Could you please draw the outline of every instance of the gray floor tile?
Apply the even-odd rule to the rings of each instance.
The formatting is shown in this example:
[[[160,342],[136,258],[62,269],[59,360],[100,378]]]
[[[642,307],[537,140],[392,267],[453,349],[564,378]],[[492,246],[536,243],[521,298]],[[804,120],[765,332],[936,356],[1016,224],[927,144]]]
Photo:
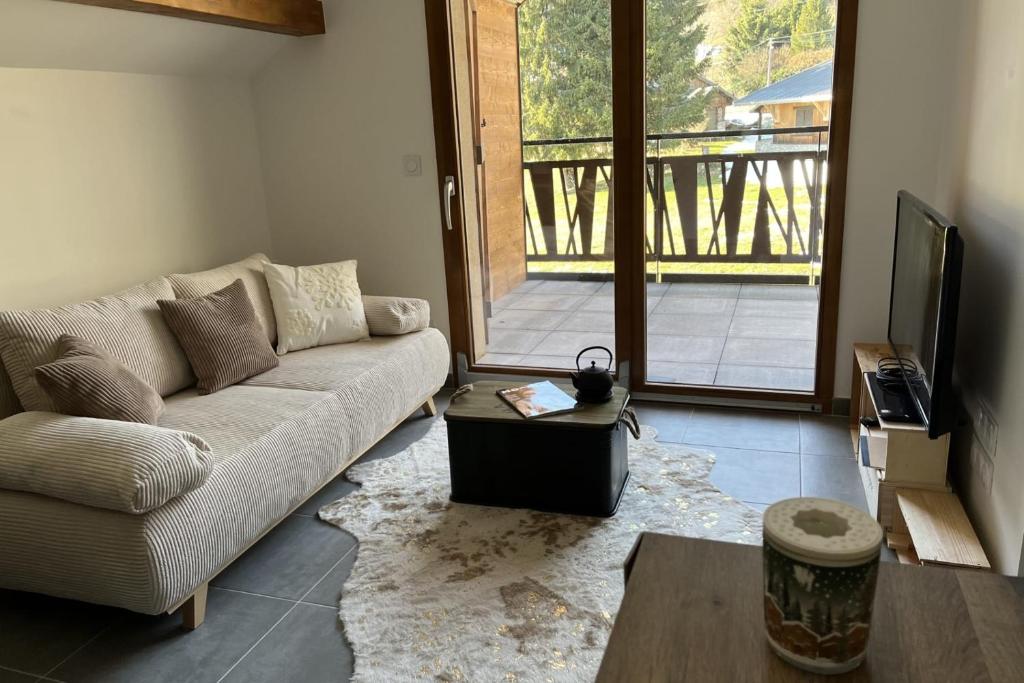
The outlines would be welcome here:
[[[538,355],[529,354],[523,356],[517,366],[520,367],[525,367],[549,369],[569,369],[571,370],[576,368],[576,361],[575,356],[560,356]],[[602,360],[598,360],[595,356],[592,360],[603,365],[607,363],[607,356]],[[581,358],[581,366],[587,364]]]
[[[335,609],[311,605],[299,604],[238,664],[224,680],[229,682],[276,683],[332,683],[349,680],[353,673],[354,658]]]
[[[597,332],[614,333],[615,327],[614,313],[610,312],[578,311],[567,316],[555,329],[562,331]]]
[[[530,294],[519,295],[503,310],[514,309],[549,310],[573,310],[581,305],[588,297],[577,295],[563,295],[530,293]]]
[[[603,346],[614,351],[615,345],[614,334],[605,332],[563,332],[559,331],[551,333],[530,352],[534,355],[569,356],[575,357],[582,349],[591,346]],[[607,354],[603,358],[607,363]]]
[[[549,333],[543,331],[525,330],[495,329],[490,332],[488,342],[488,351],[493,353],[516,354],[530,353]]]
[[[684,336],[650,335],[647,341],[648,361],[660,361],[694,363],[715,363],[719,362],[725,342],[725,337]]]
[[[604,282],[596,293],[596,295],[601,296],[614,296],[615,288],[615,284],[612,280],[608,282]]]
[[[741,299],[736,302],[735,311],[736,316],[774,316],[797,317],[816,317],[818,313],[818,305],[816,301],[792,300]]]
[[[36,594],[0,590],[0,666],[40,675],[45,674],[69,655],[112,624],[123,618],[127,613],[120,610]]]
[[[758,412],[704,408],[695,408],[683,441],[690,444],[794,453],[799,453],[799,419],[793,414],[762,411]]]
[[[492,311],[497,311],[505,309],[509,306],[521,296],[520,294],[513,292],[502,297],[492,302],[491,307]]]
[[[734,337],[747,337],[771,339],[817,340],[817,319],[812,317],[779,317],[757,316],[742,316],[738,315],[733,318],[728,334]]]
[[[718,365],[712,364],[682,363],[652,361],[647,364],[647,378],[650,382],[707,385],[713,385]]]
[[[794,368],[747,365],[735,365],[723,364],[718,366],[717,374],[714,381],[715,386],[728,387],[773,389],[791,391],[813,391],[814,385],[814,370],[809,368]]]
[[[513,291],[514,293],[521,294],[532,292],[544,282],[544,280],[538,279],[529,279],[518,285]]]
[[[800,496],[800,458],[798,454],[752,450],[739,450],[719,447],[712,450],[717,458],[709,480],[727,494],[739,500],[765,504],[770,504],[781,500]]]
[[[679,405],[670,405],[642,402],[631,402],[630,404],[636,412],[640,425],[649,425],[658,431],[657,440],[680,443],[690,417],[692,410],[689,406]]]
[[[179,683],[183,681],[215,681],[225,672],[279,619],[290,609],[293,603],[276,599],[216,589],[210,589],[206,619],[201,628],[190,632],[182,630],[179,614],[153,616],[133,615],[108,630],[69,659],[51,674],[54,678],[72,682],[133,683]]]
[[[729,337],[721,357],[721,363],[730,365],[739,364],[803,368],[813,368],[815,361],[816,342],[801,340],[782,340]]]
[[[834,499],[853,505],[865,511],[868,510],[862,483],[858,471],[858,466],[853,458],[809,455],[801,457],[802,483],[801,495]]]
[[[652,313],[670,315],[693,313],[712,314],[730,317],[737,305],[737,299],[717,297],[674,297],[664,296]]]
[[[660,334],[682,336],[703,336],[724,337],[729,334],[730,324],[730,317],[723,315],[691,313],[683,313],[672,315],[658,314],[649,315],[647,321],[647,333],[651,335]]]
[[[800,415],[801,441],[801,454],[854,458],[854,452],[847,417]]]
[[[553,280],[544,280],[531,293],[545,295],[551,294],[560,295],[593,295],[598,293],[604,283],[599,282],[587,281]]]
[[[321,580],[301,601],[304,602],[337,608],[340,603],[343,586],[350,575],[358,556],[358,546],[356,546],[326,575]]]
[[[321,507],[345,496],[359,489],[359,485],[347,480],[343,473],[325,485],[300,506],[293,514],[301,516],[311,517],[315,516]]]
[[[776,299],[807,300],[818,301],[818,288],[806,285],[772,285],[744,284],[738,296],[743,299]]]
[[[669,297],[700,297],[737,298],[740,292],[741,286],[737,284],[699,283],[672,283],[665,295]]]
[[[488,321],[489,329],[506,329],[551,330],[556,329],[568,316],[568,312],[558,311],[543,311],[513,308],[496,311]]]
[[[314,517],[293,516],[287,518],[212,581],[212,585],[264,595],[297,600],[334,566],[355,544],[353,537]]]
[[[486,353],[477,361],[481,364],[486,365],[518,365],[522,358],[521,354]]]
[[[614,297],[602,296],[595,296],[587,299],[578,307],[578,310],[589,312],[614,312]]]

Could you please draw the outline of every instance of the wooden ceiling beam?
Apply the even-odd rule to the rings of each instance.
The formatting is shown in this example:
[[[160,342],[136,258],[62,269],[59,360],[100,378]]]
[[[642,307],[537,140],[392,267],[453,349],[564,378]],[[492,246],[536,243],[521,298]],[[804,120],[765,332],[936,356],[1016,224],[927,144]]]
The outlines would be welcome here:
[[[247,28],[263,31],[298,36],[325,34],[324,12],[321,0],[61,0],[65,2],[108,8],[127,10]]]

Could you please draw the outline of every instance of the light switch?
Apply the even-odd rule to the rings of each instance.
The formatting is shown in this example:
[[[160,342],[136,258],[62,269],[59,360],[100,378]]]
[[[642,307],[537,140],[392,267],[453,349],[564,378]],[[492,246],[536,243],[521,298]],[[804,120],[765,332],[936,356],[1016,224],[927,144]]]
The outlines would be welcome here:
[[[419,155],[405,155],[403,158],[403,171],[405,176],[409,177],[422,176],[422,157]]]

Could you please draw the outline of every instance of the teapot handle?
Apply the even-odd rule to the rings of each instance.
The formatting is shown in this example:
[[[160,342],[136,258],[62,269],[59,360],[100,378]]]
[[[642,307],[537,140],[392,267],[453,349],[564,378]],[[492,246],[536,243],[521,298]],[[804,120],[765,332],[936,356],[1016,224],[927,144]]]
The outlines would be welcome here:
[[[611,371],[611,366],[613,362],[613,355],[612,351],[605,347],[601,346],[592,346],[584,349],[576,356],[576,368],[579,372],[580,368],[579,366],[580,358],[587,352],[593,350],[602,350],[608,353],[609,359],[608,370]]]

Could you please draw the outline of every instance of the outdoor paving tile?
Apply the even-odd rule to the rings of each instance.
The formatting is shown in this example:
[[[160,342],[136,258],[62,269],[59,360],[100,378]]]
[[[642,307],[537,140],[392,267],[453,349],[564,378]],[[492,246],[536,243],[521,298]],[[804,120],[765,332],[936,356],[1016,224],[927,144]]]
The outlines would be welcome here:
[[[297,600],[334,566],[355,544],[354,538],[336,527],[323,522],[317,518],[290,515],[212,581],[213,586],[286,599]]]
[[[767,316],[790,317],[807,317],[816,318],[818,314],[818,306],[817,301],[765,299],[741,299],[736,302],[735,311],[735,316]]]
[[[522,355],[518,354],[492,353],[487,353],[479,358],[479,363],[485,365],[518,365],[520,360],[522,359]]]
[[[565,332],[557,331],[551,333],[533,349],[532,355],[569,356],[575,357],[582,349],[591,346],[603,346],[614,351],[615,342],[614,333],[588,332]],[[604,354],[604,362],[607,362],[607,354]]]
[[[725,493],[739,500],[763,504],[771,504],[777,501],[800,496],[800,455],[792,453],[724,448],[708,449],[717,457],[710,476],[710,481]]]
[[[489,329],[516,329],[545,330],[549,331],[557,328],[559,324],[567,318],[568,313],[563,311],[554,311],[519,309],[512,308],[496,311],[488,321]]]
[[[602,296],[594,296],[582,303],[579,307],[578,311],[589,312],[614,312],[614,297]],[[661,297],[652,298],[648,296],[646,303],[647,313],[650,314],[657,306],[661,299]]]
[[[730,320],[729,316],[695,313],[684,313],[669,315],[655,313],[648,316],[647,323],[647,333],[652,335],[659,334],[682,336],[709,336],[724,337],[729,334],[730,326]]]
[[[648,361],[664,361],[680,363],[715,363],[719,362],[725,342],[725,337],[686,336],[650,335],[647,342]]]
[[[793,453],[799,453],[799,421],[795,415],[779,412],[732,410],[700,407],[694,409],[683,441],[689,444]]]
[[[664,296],[652,313],[669,315],[695,313],[715,314],[727,317],[731,315],[737,304],[737,299],[718,297],[676,297]]]
[[[727,341],[720,362],[727,365],[751,365],[802,368],[814,368],[816,344],[814,340],[782,340],[730,337]]]
[[[354,658],[336,609],[315,605],[299,604],[262,639],[223,680],[229,682],[276,683],[327,683],[349,680],[354,671]]]
[[[561,280],[543,280],[541,284],[534,289],[532,293],[544,295],[554,294],[559,295],[592,295],[597,293],[601,288],[603,283],[598,282]]]
[[[31,593],[0,590],[0,666],[38,675],[45,674],[69,655],[111,624],[129,614],[121,610]]]
[[[715,386],[749,388],[760,388],[796,391],[812,391],[814,387],[814,369],[747,365],[733,365],[723,364],[718,366],[718,371],[714,382]]]
[[[202,627],[193,631],[182,630],[180,614],[151,616],[133,613],[122,622],[111,628],[67,660],[50,675],[57,679],[79,683],[138,683],[179,683],[183,681],[216,681],[276,622],[291,608],[294,603],[272,598],[210,588],[206,618]]]
[[[490,333],[488,343],[488,351],[493,353],[516,354],[530,353],[548,334],[544,331],[497,329]]]
[[[581,305],[588,297],[584,295],[570,295],[548,294],[531,293],[516,296],[514,300],[501,310],[516,309],[544,310],[549,311],[555,310],[560,311],[573,310]]]
[[[854,452],[847,417],[839,416],[800,415],[801,443],[801,453],[805,455],[816,455],[854,458]]]
[[[788,299],[818,301],[818,288],[810,286],[788,285],[743,284],[739,293],[739,298],[744,299]]]
[[[578,311],[567,316],[556,329],[560,331],[601,332],[614,332],[615,326],[614,314],[612,312]]]
[[[727,298],[737,298],[740,292],[741,285],[737,284],[701,283],[672,283],[666,294],[669,297],[704,297]]]
[[[855,460],[847,457],[837,457],[810,455],[801,457],[802,483],[801,496],[829,498],[842,501],[868,512],[865,495]]]
[[[711,363],[680,363],[653,361],[647,364],[647,378],[649,382],[706,385],[713,385],[718,365]]]
[[[505,309],[518,299],[521,295],[515,292],[512,292],[492,302],[491,307],[492,311],[497,311]]]
[[[746,337],[772,339],[784,339],[815,340],[817,336],[817,320],[813,317],[792,317],[742,316],[738,315],[733,318],[728,334],[733,337]]]
[[[545,281],[541,279],[529,279],[524,281],[515,287],[512,292],[519,294],[523,294],[528,293],[534,290],[542,284]]]
[[[557,369],[576,369],[575,355],[554,356],[546,355],[537,355],[529,354],[521,357],[520,361],[514,364],[519,367],[527,367]],[[596,357],[592,360],[599,362]],[[607,362],[606,356],[603,362]],[[581,366],[584,364],[581,358]]]

